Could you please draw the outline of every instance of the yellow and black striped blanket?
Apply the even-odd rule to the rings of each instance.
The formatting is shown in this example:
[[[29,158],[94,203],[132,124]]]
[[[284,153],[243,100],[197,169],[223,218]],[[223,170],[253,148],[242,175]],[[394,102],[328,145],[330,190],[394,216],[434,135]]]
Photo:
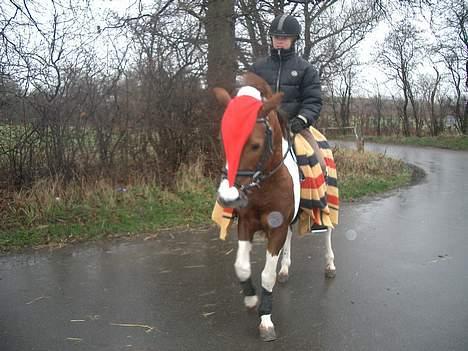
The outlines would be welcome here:
[[[319,131],[312,127],[310,129],[322,152],[326,165],[326,175],[323,174],[322,169],[312,147],[300,134],[296,134],[294,141],[294,148],[296,155],[298,165],[302,174],[300,182],[301,192],[299,220],[299,233],[302,234],[309,232],[314,224],[324,226],[333,227],[338,224],[339,200],[339,194],[337,184],[337,176],[336,167],[331,149],[326,139]],[[223,241],[226,239],[231,225],[235,216],[235,211],[231,208],[223,208],[216,201],[212,214],[212,219],[220,228],[220,237]]]

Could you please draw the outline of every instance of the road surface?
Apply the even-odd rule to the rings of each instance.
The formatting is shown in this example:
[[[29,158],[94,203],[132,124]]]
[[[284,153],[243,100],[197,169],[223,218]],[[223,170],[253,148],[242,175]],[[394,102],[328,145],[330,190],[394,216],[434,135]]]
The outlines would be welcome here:
[[[324,276],[324,239],[319,234],[293,238],[292,247],[293,260],[289,283],[275,286],[273,320],[276,324],[278,340],[271,343],[260,342],[256,329],[258,317],[244,311],[240,290],[233,268],[236,244],[233,238],[226,242],[219,241],[215,230],[164,232],[131,240],[119,240],[82,244],[54,250],[40,250],[0,256],[0,351],[47,350],[55,351],[178,350],[357,350],[468,351],[468,161],[468,153],[435,149],[365,144],[367,148],[413,163],[423,169],[427,175],[420,183],[379,197],[342,205],[340,223],[333,236],[337,270],[336,279],[327,281]],[[256,240],[253,254],[253,279],[258,288],[265,254],[263,241]]]

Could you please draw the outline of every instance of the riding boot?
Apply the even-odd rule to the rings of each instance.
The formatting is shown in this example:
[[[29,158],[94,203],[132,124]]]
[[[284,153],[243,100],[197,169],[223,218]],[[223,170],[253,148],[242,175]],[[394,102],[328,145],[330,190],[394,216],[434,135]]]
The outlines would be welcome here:
[[[318,144],[313,135],[309,129],[304,129],[299,132],[306,140],[312,147],[320,165],[322,170],[323,174],[326,175],[326,165],[322,152],[319,147]]]

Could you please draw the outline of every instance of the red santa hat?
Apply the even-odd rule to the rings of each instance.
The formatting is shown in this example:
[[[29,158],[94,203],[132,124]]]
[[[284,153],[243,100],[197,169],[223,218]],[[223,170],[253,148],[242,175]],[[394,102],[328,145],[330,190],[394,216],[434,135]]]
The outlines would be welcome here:
[[[221,124],[221,131],[223,140],[224,148],[228,171],[228,177],[229,186],[233,187],[235,180],[239,165],[241,153],[245,144],[253,130],[259,111],[262,106],[262,102],[256,96],[248,95],[239,95],[230,101],[224,113]]]

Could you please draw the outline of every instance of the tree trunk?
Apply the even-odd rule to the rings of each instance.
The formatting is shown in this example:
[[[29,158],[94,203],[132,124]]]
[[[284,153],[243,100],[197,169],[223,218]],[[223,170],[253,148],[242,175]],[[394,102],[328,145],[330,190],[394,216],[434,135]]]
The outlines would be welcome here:
[[[465,104],[464,115],[463,122],[461,130],[462,134],[467,135],[468,135],[468,101],[466,101]]]
[[[404,90],[404,95],[403,114],[403,135],[406,137],[410,136],[410,129],[408,113],[408,96],[406,87],[402,90]]]
[[[206,114],[210,121],[212,121],[211,137],[213,141],[213,145],[219,145],[216,141],[219,137],[220,132],[220,121],[223,110],[218,104],[210,90],[215,87],[221,87],[225,89],[230,93],[234,90],[237,66],[237,61],[235,52],[234,19],[234,0],[208,0],[208,5],[205,23],[205,27],[208,44],[208,56],[207,83],[209,91],[207,99],[208,104]]]
[[[235,50],[234,21],[234,0],[208,0],[208,5],[205,26],[208,44],[208,62],[207,83],[209,88],[217,87],[222,87],[231,92],[234,88],[237,65]]]

